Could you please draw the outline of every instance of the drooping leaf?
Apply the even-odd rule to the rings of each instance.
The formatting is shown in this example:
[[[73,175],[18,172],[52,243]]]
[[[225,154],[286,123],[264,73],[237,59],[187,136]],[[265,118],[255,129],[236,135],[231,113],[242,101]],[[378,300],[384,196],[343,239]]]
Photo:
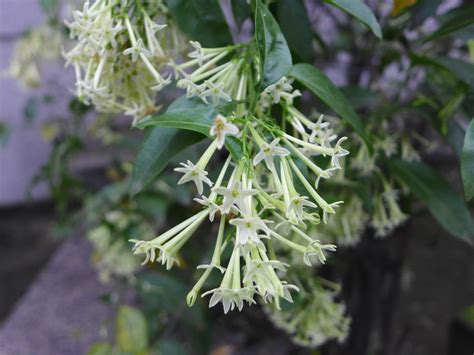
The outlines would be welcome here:
[[[473,242],[474,234],[474,222],[467,206],[463,200],[452,188],[448,182],[429,166],[423,163],[417,162],[408,162],[400,160],[395,160],[390,162],[392,173],[407,185],[412,193],[425,204],[436,219],[448,232],[471,243]]]
[[[423,42],[426,42],[443,37],[460,30],[474,23],[474,6],[461,6],[451,11],[451,12],[444,15],[445,19],[437,30],[425,38]]]
[[[344,120],[350,124],[353,128],[366,143],[370,149],[371,147],[368,135],[361,120],[348,100],[342,93],[321,71],[309,64],[296,64],[291,71],[291,76],[311,91],[337,113]]]
[[[232,10],[234,17],[235,22],[238,28],[240,28],[245,20],[251,17],[252,13],[249,3],[245,0],[231,0],[231,4]]]
[[[203,46],[210,47],[215,47],[228,45],[232,43],[232,38],[226,21],[219,4],[219,0],[167,0],[167,4],[170,12],[181,30],[191,39],[199,41]]]
[[[375,36],[381,39],[382,37],[382,32],[379,24],[373,13],[367,5],[361,0],[323,0],[326,2],[341,9],[356,18],[369,28],[373,32]]]
[[[282,77],[288,75],[292,66],[292,61],[291,54],[284,36],[281,31],[277,22],[271,13],[261,0],[257,0],[255,16],[255,30],[256,42],[261,64],[262,76],[262,86],[266,87],[277,82]]]
[[[314,58],[314,52],[312,48],[313,34],[310,21],[308,17],[308,13],[303,0],[281,0],[277,3],[278,9],[278,17],[281,28],[291,50],[298,55],[300,59],[306,62],[311,62]]]
[[[146,320],[143,314],[137,309],[127,306],[121,306],[118,311],[116,321],[116,341],[120,350],[133,353],[137,353],[146,349],[148,344],[148,333]]]
[[[157,127],[152,129],[146,138],[136,158],[132,173],[129,190],[132,195],[139,193],[144,188],[155,179],[166,166],[171,158],[176,154],[187,147],[203,139],[204,135],[191,131],[181,130],[173,128]]]
[[[470,124],[467,130],[465,135],[463,148],[461,156],[461,173],[464,186],[465,197],[467,201],[474,197],[474,119],[472,119]]]

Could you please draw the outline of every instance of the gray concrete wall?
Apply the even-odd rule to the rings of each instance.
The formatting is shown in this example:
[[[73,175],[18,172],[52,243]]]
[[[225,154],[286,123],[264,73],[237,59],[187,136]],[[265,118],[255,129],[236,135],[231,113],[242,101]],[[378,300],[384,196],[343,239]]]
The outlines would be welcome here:
[[[14,80],[3,75],[0,78],[0,121],[6,123],[10,131],[9,138],[6,145],[0,147],[0,206],[22,203],[25,199],[26,190],[30,183],[31,179],[47,158],[50,147],[40,136],[39,129],[42,121],[52,113],[50,112],[40,112],[38,118],[31,125],[25,122],[23,110],[28,98],[32,95],[41,93],[37,90],[31,91],[25,90]],[[8,66],[15,42],[15,38],[29,28],[39,25],[45,20],[38,4],[39,0],[0,0],[0,71],[5,70]],[[37,198],[45,197],[47,193],[46,188],[43,187],[35,190],[34,195]]]

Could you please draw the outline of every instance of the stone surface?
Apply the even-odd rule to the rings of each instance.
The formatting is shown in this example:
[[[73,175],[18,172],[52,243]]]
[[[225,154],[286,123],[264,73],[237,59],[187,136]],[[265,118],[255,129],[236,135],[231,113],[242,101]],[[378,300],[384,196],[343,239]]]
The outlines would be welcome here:
[[[61,246],[26,294],[17,304],[11,315],[5,322],[0,330],[0,355],[21,355],[25,354],[52,355],[85,354],[90,345],[99,340],[101,329],[111,317],[110,309],[98,299],[107,290],[97,280],[96,274],[90,263],[90,247],[85,239],[71,239]]]

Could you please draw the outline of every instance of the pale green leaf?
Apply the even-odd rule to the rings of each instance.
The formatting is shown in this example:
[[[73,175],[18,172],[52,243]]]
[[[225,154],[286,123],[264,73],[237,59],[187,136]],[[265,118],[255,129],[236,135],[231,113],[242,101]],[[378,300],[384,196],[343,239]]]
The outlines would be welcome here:
[[[461,156],[461,171],[465,194],[466,199],[469,200],[474,197],[474,119],[472,119],[470,124],[467,130],[465,135],[463,148]]]

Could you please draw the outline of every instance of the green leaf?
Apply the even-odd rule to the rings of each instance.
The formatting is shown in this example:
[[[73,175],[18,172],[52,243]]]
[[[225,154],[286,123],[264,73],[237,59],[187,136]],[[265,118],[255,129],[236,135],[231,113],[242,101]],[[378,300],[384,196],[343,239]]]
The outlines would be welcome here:
[[[288,75],[292,66],[292,61],[291,54],[284,36],[281,31],[277,22],[271,13],[261,0],[258,0],[256,5],[255,20],[255,30],[256,42],[261,64],[262,76],[262,86],[266,87],[277,82],[282,77]]]
[[[408,162],[400,160],[395,160],[390,162],[391,171],[408,186],[413,194],[419,198],[428,208],[439,223],[450,233],[471,243],[474,236],[474,222],[467,206],[463,200],[452,188],[448,182],[428,165],[418,162]]]
[[[173,128],[155,127],[148,135],[145,139],[135,161],[130,182],[129,190],[132,195],[139,193],[150,183],[154,180],[166,166],[171,158],[185,148],[203,139],[203,135],[190,131],[185,131]]]
[[[176,277],[169,274],[154,272],[147,272],[140,275],[138,279],[139,283],[139,290],[140,297],[148,310],[157,310],[161,312],[167,312],[171,315],[179,318],[188,326],[198,329],[205,325],[205,321],[203,311],[202,304],[196,303],[193,307],[189,307],[186,303],[186,296],[189,291],[188,285]]]
[[[323,0],[326,2],[341,9],[356,18],[364,24],[373,32],[375,36],[381,39],[382,37],[382,32],[380,26],[375,17],[373,13],[367,5],[365,5],[363,1],[359,0]]]
[[[464,144],[461,156],[461,173],[464,186],[465,196],[466,200],[471,200],[474,196],[474,119],[472,119],[466,133],[464,140]]]
[[[371,145],[363,123],[348,100],[342,93],[321,71],[309,64],[296,64],[293,68],[290,75],[303,85],[314,93],[318,97],[330,107],[354,128],[354,129],[365,142],[371,150]]]
[[[472,88],[474,88],[474,64],[458,59],[451,58],[447,57],[431,57],[412,54],[411,57],[413,64],[418,65],[432,66],[438,68],[443,69],[448,71],[458,79],[466,83]]]
[[[209,136],[210,127],[212,126],[214,118],[220,113],[227,112],[228,105],[217,106],[207,105],[201,100],[198,98],[187,99],[186,96],[182,96],[173,102],[163,114],[156,116],[150,116],[146,117],[137,123],[135,127],[142,129],[147,127],[156,126],[189,130],[197,132]]]
[[[182,343],[172,339],[161,339],[155,344],[154,349],[156,349],[157,350],[159,354],[166,355],[185,355],[189,354],[189,353]]]
[[[313,34],[310,21],[308,17],[308,13],[303,0],[281,0],[277,3],[278,9],[278,17],[281,28],[291,50],[298,55],[300,59],[306,62],[310,62],[314,60],[314,52],[312,48]]]
[[[425,38],[423,42],[426,42],[443,37],[466,27],[474,23],[474,6],[461,6],[455,9],[448,13],[444,16],[446,19],[437,30],[430,35]]]
[[[447,57],[439,57],[435,59],[435,60],[444,67],[455,75],[461,80],[465,82],[470,85],[470,87],[474,89],[474,64],[458,59],[451,58]]]
[[[252,13],[251,9],[247,1],[248,0],[231,0],[231,4],[232,10],[234,17],[235,22],[238,28],[240,28],[245,20],[251,17]]]
[[[146,320],[143,314],[137,309],[127,306],[121,306],[118,311],[116,321],[116,341],[120,350],[133,353],[140,352],[146,349],[148,344],[148,333]]]
[[[457,120],[453,119],[448,121],[448,131],[446,137],[447,141],[452,147],[458,157],[461,157],[463,146],[463,142],[466,132],[466,130]]]
[[[191,39],[199,41],[204,47],[216,47],[223,46],[233,43],[232,38],[226,21],[219,4],[219,0],[167,0],[167,4],[170,12],[181,30]]]
[[[161,115],[155,116],[150,116],[145,118],[136,124],[136,127],[143,128],[155,126],[188,130],[200,133],[210,138],[210,129],[213,124],[214,119],[219,113],[225,115],[229,114],[236,105],[233,103],[225,103],[217,106],[207,105],[198,98],[188,99],[184,95],[172,103],[166,112]],[[242,156],[239,148],[238,140],[234,139],[226,139],[226,147],[236,160]]]

